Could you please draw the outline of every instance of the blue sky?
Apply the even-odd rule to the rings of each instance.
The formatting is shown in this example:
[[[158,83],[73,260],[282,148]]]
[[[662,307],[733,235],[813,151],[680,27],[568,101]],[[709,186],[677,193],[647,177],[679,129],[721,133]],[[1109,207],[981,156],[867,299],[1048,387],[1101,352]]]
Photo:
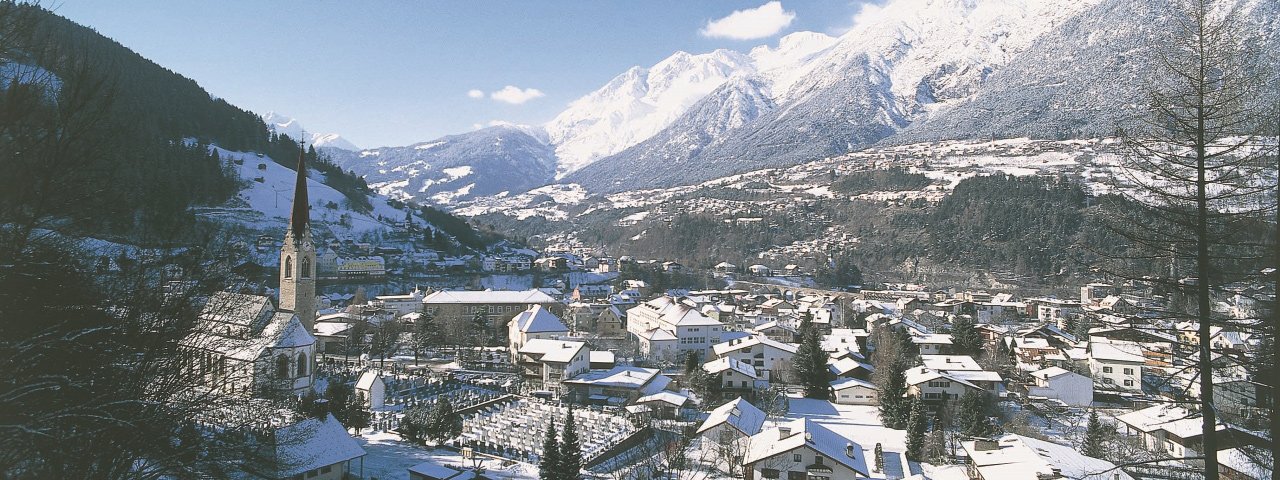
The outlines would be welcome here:
[[[386,2],[290,1],[59,0],[49,5],[56,13],[93,28],[163,66],[195,80],[213,94],[255,112],[275,111],[298,118],[311,132],[337,132],[361,147],[405,145],[471,129],[494,120],[534,124],[545,123],[572,101],[634,65],[651,65],[678,50],[700,53],[724,47],[744,51],[794,31],[808,30],[834,34],[849,28],[862,0],[796,2],[732,1],[534,1]],[[729,20],[708,25],[741,10],[747,11]]]

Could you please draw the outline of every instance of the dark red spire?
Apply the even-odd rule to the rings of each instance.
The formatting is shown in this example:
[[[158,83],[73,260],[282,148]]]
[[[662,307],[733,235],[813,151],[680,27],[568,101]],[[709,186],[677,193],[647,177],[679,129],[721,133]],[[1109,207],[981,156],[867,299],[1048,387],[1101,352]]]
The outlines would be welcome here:
[[[290,229],[295,235],[302,235],[306,230],[309,223],[309,204],[307,192],[307,173],[305,162],[305,148],[300,141],[300,151],[297,164],[297,176],[291,216]]]

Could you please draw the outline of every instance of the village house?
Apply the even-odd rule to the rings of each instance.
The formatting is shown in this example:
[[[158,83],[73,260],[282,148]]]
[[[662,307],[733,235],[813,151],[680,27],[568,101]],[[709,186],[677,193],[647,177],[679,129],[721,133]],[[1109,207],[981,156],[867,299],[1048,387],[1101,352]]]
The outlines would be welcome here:
[[[750,437],[760,432],[767,418],[765,413],[741,397],[737,397],[711,411],[708,416],[695,431],[695,435],[702,438],[703,455],[725,473],[731,473],[743,464]]]
[[[791,374],[792,358],[797,350],[797,345],[779,342],[757,335],[748,337],[735,339],[714,345],[712,349],[716,358],[732,358],[738,361],[752,366],[761,380],[785,383]]]
[[[1091,376],[1096,387],[1103,390],[1139,393],[1143,392],[1142,381],[1142,375],[1145,359],[1140,352],[1140,347],[1128,344],[1117,344],[1098,342],[1090,342],[1088,349],[1090,356],[1089,364]]]
[[[671,378],[661,374],[659,370],[632,366],[617,366],[608,370],[592,370],[564,381],[564,400],[576,403],[596,405],[611,405],[618,406],[630,404],[641,397],[665,390],[671,383]]]
[[[853,378],[840,378],[829,383],[832,391],[831,401],[838,404],[861,405],[879,405],[878,394],[878,388],[868,380]]]
[[[1093,401],[1093,380],[1088,377],[1055,366],[1032,372],[1031,376],[1034,383],[1028,386],[1028,396],[1058,400],[1070,406],[1090,406]]]
[[[907,395],[918,397],[927,404],[935,404],[950,400],[957,400],[972,391],[983,392],[982,388],[970,382],[957,378],[946,373],[920,366],[907,370],[905,375],[908,388]]]
[[[784,423],[749,437],[747,452],[743,460],[748,479],[789,479],[794,478],[817,479],[848,479],[870,476],[862,446],[852,439],[840,435],[808,418],[803,418]]]
[[[383,407],[385,402],[386,388],[385,379],[381,371],[374,369],[364,371],[357,380],[354,389],[357,394],[362,396],[366,407],[372,409],[378,409]]]
[[[508,326],[508,347],[513,362],[519,359],[520,350],[529,342],[536,339],[555,339],[568,336],[569,330],[556,315],[540,305],[536,305],[522,312],[512,319]]]
[[[554,395],[562,394],[561,382],[588,371],[590,363],[590,351],[584,342],[543,339],[533,339],[526,342],[519,350],[519,355],[516,363],[520,366],[522,375],[532,388],[549,391]]]
[[[739,396],[752,396],[757,385],[759,377],[754,367],[747,363],[726,357],[703,363],[702,368],[710,374],[718,378],[723,398],[729,398]]]

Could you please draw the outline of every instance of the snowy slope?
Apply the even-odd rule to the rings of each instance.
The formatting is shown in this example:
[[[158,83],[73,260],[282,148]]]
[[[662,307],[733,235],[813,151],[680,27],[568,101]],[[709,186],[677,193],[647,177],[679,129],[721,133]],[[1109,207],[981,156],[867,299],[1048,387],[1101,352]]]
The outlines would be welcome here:
[[[198,213],[204,217],[226,222],[238,223],[260,230],[284,228],[290,215],[296,176],[295,171],[276,162],[271,158],[252,153],[226,150],[218,147],[211,147],[223,161],[230,162],[240,177],[248,184],[226,208],[201,208]],[[308,197],[311,208],[311,220],[317,228],[328,229],[334,233],[347,234],[379,230],[390,227],[377,220],[379,216],[400,220],[404,219],[404,212],[388,205],[385,197],[372,196],[370,200],[374,210],[368,215],[347,209],[345,196],[322,182],[323,174],[313,170],[308,174]]]
[[[326,147],[350,151],[356,151],[360,149],[337,133],[320,133],[306,132],[304,127],[295,119],[275,112],[269,112],[262,115],[263,120],[272,131],[289,136],[295,139],[300,139],[305,135],[307,144],[317,148]]]

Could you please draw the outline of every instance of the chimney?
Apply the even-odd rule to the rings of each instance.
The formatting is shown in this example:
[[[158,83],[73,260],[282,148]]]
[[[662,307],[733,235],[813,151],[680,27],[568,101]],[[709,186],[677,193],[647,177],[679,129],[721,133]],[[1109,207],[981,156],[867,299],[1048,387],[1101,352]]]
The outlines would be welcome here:
[[[855,458],[854,445],[850,442],[849,441],[846,445],[845,452],[847,456],[851,458]]]
[[[790,436],[791,432],[791,428],[787,426],[782,426],[784,427],[779,427],[779,440],[785,439]]]

